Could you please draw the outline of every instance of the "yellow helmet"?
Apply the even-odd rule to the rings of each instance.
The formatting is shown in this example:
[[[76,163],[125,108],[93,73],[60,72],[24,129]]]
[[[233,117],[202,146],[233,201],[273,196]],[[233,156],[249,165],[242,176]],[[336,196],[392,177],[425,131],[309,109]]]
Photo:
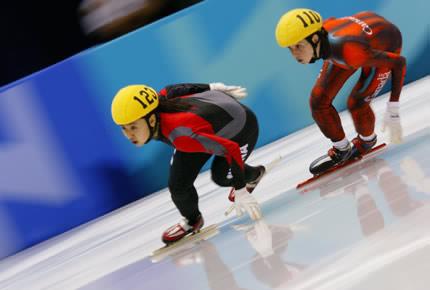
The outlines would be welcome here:
[[[318,31],[322,28],[322,18],[320,14],[315,11],[308,9],[301,8],[291,10],[284,14],[280,19],[277,25],[275,34],[278,45],[282,47],[287,47],[296,44],[310,35]]]
[[[131,123],[147,115],[157,108],[159,104],[159,100],[157,92],[151,87],[144,85],[131,85],[124,87],[117,92],[112,102],[111,111],[114,122],[118,125],[123,125]]]

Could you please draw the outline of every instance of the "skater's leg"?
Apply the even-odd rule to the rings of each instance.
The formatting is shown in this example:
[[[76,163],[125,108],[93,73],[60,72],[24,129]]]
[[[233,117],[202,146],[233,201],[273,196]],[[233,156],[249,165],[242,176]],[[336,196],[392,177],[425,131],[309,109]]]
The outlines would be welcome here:
[[[350,144],[345,135],[338,112],[332,104],[335,97],[346,81],[356,70],[346,70],[336,66],[335,67],[332,63],[325,61],[321,72],[311,93],[310,101],[310,105],[313,118],[323,134],[332,141],[333,147],[328,150],[327,154],[320,157],[313,161],[309,167],[310,172],[315,175],[322,173],[335,165],[343,162],[349,159],[352,153]]]
[[[342,149],[339,147],[346,147],[349,143],[345,137],[345,135],[338,112],[332,104],[334,98],[347,80],[356,70],[346,70],[339,67],[335,66],[329,62],[325,62],[320,75],[311,93],[310,101],[310,105],[313,118],[323,134],[333,142],[337,149]]]
[[[333,147],[329,149],[327,154],[320,157],[311,163],[309,169],[311,173],[318,174],[337,164],[339,164],[349,159],[352,153],[350,144],[345,135],[338,112],[332,104],[333,100],[346,81],[356,71],[343,69],[327,61],[325,61],[321,72],[311,93],[310,104],[313,118],[323,134],[332,141]]]
[[[363,68],[359,79],[353,90],[348,98],[348,109],[351,114],[358,136],[353,141],[354,146],[353,150],[355,155],[364,153],[370,150],[377,143],[376,135],[374,131],[375,127],[375,116],[370,104],[371,100],[376,97],[387,81],[390,75],[390,69],[386,68],[372,68]]]
[[[172,199],[181,214],[192,223],[201,215],[198,206],[198,195],[194,186],[194,182],[203,166],[211,156],[210,154],[202,153],[190,153],[175,151],[175,152],[172,158],[169,180],[169,188]]]
[[[353,90],[348,98],[348,109],[351,114],[357,133],[364,137],[374,134],[375,120],[375,116],[373,111],[370,106],[371,99],[375,98],[387,81],[390,75],[390,70],[386,68],[363,68],[359,79]]]
[[[202,167],[211,156],[210,154],[200,153],[188,153],[177,151],[176,150],[172,158],[169,179],[169,188],[172,199],[184,219],[183,221],[170,227],[163,233],[162,238],[164,243],[169,244],[177,241],[189,234],[198,231],[203,227],[204,222],[198,207],[198,194],[193,184]]]
[[[216,156],[214,159],[211,170],[212,178],[215,183],[223,187],[232,187],[228,197],[231,202],[235,202],[235,193],[236,183],[233,178],[230,165],[224,157]],[[258,137],[258,123],[253,113],[247,118],[247,124],[244,128],[233,140],[239,144],[243,161],[247,160],[254,148]],[[243,176],[246,185],[246,190],[250,193],[252,192],[264,175],[265,171],[265,167],[261,165],[259,166],[254,166],[244,163],[244,172]]]
[[[216,156],[213,161],[211,170],[212,176],[213,181],[220,186],[227,187],[233,186],[232,174],[231,173],[230,166],[227,161],[224,157]],[[254,126],[249,127],[253,129],[251,133],[250,130],[244,130],[237,136],[233,139],[240,145],[240,151],[242,155],[242,160],[246,161],[254,149],[258,136],[258,127]],[[245,182],[247,183],[253,181],[260,176],[261,166],[252,166],[246,163],[244,164],[245,170]]]
[[[232,187],[233,185],[232,175],[231,173],[230,166],[225,158],[218,156],[214,158],[211,169],[212,179],[217,185],[224,187]],[[247,183],[254,180],[259,176],[260,172],[260,166],[251,166],[245,163],[245,180]]]

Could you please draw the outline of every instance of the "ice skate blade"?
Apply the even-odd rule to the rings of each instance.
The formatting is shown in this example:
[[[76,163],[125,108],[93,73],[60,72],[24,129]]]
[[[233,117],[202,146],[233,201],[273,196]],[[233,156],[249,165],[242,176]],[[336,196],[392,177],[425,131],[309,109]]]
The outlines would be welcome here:
[[[386,149],[386,143],[383,143],[373,148],[372,149],[372,150],[365,154],[354,158],[347,161],[337,166],[335,166],[329,169],[302,182],[297,185],[296,188],[302,192],[306,192],[311,190],[311,189],[307,187],[312,184],[313,185],[317,180],[320,181],[320,179],[329,175],[343,168],[350,166],[359,162],[363,160],[367,160],[375,155],[380,153]]]
[[[202,228],[199,232],[186,236],[180,240],[164,246],[154,251],[151,256],[151,261],[154,263],[159,262],[168,256],[173,255],[178,252],[182,250],[185,246],[189,245],[194,246],[194,243],[198,243],[198,242],[203,240],[207,240],[212,237],[219,233],[219,229],[218,224],[213,224],[206,227]]]

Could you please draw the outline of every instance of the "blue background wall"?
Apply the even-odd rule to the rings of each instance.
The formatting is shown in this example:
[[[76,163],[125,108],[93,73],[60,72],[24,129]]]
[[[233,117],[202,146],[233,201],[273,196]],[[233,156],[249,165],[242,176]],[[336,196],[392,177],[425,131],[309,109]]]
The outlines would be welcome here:
[[[243,101],[254,110],[259,118],[261,132],[258,147],[313,123],[308,106],[308,96],[322,63],[306,66],[296,63],[287,50],[278,47],[274,38],[274,29],[280,16],[290,8],[307,7],[319,11],[323,17],[350,15],[363,10],[374,10],[398,25],[404,36],[404,54],[408,61],[407,83],[430,73],[430,61],[426,54],[429,48],[429,27],[424,0],[401,1],[387,0],[349,2],[347,8],[344,1],[310,1],[207,0],[188,9],[106,44],[90,49],[56,65],[1,89],[0,96],[0,251],[0,259],[67,230],[166,186],[168,165],[172,149],[159,142],[153,142],[139,150],[122,137],[120,130],[111,122],[110,107],[112,96],[122,86],[133,83],[145,83],[159,89],[168,84],[183,82],[221,82],[248,87],[249,97]],[[334,101],[340,111],[345,108],[345,96],[356,79],[355,74]]]

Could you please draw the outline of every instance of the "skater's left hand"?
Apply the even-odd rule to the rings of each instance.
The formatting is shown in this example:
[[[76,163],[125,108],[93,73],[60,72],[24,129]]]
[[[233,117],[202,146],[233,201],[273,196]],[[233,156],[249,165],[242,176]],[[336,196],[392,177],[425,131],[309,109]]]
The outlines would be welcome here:
[[[234,208],[236,211],[237,216],[241,216],[245,212],[247,212],[253,220],[257,220],[261,219],[262,216],[260,208],[258,203],[254,197],[250,194],[248,192],[245,187],[243,188],[235,191],[235,195]]]
[[[389,139],[391,143],[398,144],[402,142],[403,136],[402,128],[400,120],[399,109],[399,103],[397,102],[388,102],[387,104],[387,108],[385,113],[381,130],[382,132],[389,131],[387,132],[389,135]]]
[[[238,100],[245,98],[247,95],[247,89],[240,86],[230,85],[226,85],[223,83],[218,82],[216,83],[210,83],[209,85],[211,90],[216,90],[221,91],[233,97]]]

